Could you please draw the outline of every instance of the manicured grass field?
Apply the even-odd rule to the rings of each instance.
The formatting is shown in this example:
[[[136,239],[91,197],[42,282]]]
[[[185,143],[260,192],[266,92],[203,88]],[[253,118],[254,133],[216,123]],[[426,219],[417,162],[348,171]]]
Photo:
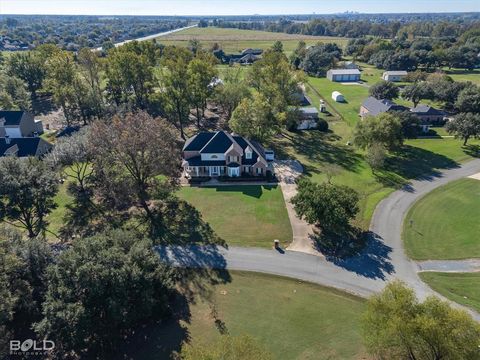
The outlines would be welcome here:
[[[340,113],[349,126],[354,126],[359,118],[359,112],[361,104],[368,96],[368,87],[354,83],[347,85],[335,82],[333,82],[326,78],[321,78],[309,77],[308,81],[314,89],[318,91],[330,107],[334,109],[336,113]],[[333,91],[338,91],[343,94],[345,98],[345,102],[339,103],[332,100],[331,95]]]
[[[456,166],[460,163],[480,155],[480,141],[476,140],[470,141],[466,147],[462,147],[462,141],[454,138],[422,139],[407,140],[404,144],[408,145],[403,156],[392,156],[387,162],[386,168],[374,173],[364,158],[364,152],[358,150],[345,144],[352,141],[353,130],[359,119],[358,113],[362,102],[368,95],[368,86],[350,85],[333,82],[325,78],[309,77],[307,91],[317,107],[321,97],[326,101],[329,115],[322,115],[328,122],[333,134],[322,135],[317,132],[286,133],[286,137],[276,140],[277,146],[274,146],[279,154],[283,154],[285,158],[291,157],[299,159],[305,167],[309,176],[315,181],[325,181],[327,172],[334,168],[333,182],[353,187],[360,193],[360,213],[356,220],[359,225],[367,228],[374,210],[379,201],[393,191],[409,181],[420,176]],[[381,71],[360,62],[362,69],[362,81],[370,85],[380,80]],[[346,103],[337,103],[330,98],[333,91],[340,91],[345,97]]]
[[[480,70],[478,69],[471,71],[466,71],[462,69],[445,69],[446,73],[454,80],[457,81],[469,81],[474,83],[478,85],[480,85]]]
[[[428,272],[423,272],[419,274],[422,280],[424,281],[436,291],[453,301],[470,307],[475,310],[480,312],[480,273],[450,273]]]
[[[411,258],[420,260],[429,259],[460,259],[480,257],[480,180],[465,178],[436,189],[417,202],[409,212],[405,220],[403,235],[407,252]]]
[[[247,334],[253,337],[269,351],[273,354],[273,358],[285,360],[296,359],[343,359],[362,359],[366,358],[360,335],[359,319],[366,306],[362,299],[329,288],[285,278],[261,274],[240,272],[231,272],[232,281],[225,285],[216,285],[210,302],[199,300],[190,306],[191,317],[189,322],[180,322],[186,329],[193,346],[198,343],[208,343],[216,340],[220,335],[213,318],[211,304],[215,304],[218,320],[223,324],[223,328],[232,336]],[[165,349],[163,354],[155,341],[164,346],[166,338],[178,342],[183,339],[177,335],[183,332],[174,326],[160,328],[144,343],[135,345],[135,353],[139,358],[150,359],[168,359],[169,348]]]
[[[267,186],[245,185],[243,186],[193,187],[184,187],[178,192],[178,196],[189,202],[201,212],[204,220],[208,222],[221,238],[222,238],[230,245],[272,248],[274,238],[280,240],[283,245],[289,244],[292,240],[292,232],[280,186]]]
[[[304,40],[307,45],[313,45],[318,42],[335,42],[340,46],[344,46],[348,40],[347,38],[315,36],[280,33],[261,31],[210,27],[205,28],[193,28],[171,34],[157,39],[161,43],[167,45],[187,46],[189,40],[196,39],[200,41],[206,49],[216,43],[220,44],[223,50],[228,53],[235,53],[247,48],[257,48],[266,49],[272,46],[274,42],[278,40],[282,41],[284,47],[284,51],[288,54],[294,50],[300,40]]]

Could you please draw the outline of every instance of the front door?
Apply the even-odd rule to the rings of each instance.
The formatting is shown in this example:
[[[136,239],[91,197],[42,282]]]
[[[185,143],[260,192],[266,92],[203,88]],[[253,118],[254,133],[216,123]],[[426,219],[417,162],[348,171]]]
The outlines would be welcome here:
[[[214,166],[212,167],[211,168],[211,176],[218,176],[219,174],[219,168],[218,166]]]

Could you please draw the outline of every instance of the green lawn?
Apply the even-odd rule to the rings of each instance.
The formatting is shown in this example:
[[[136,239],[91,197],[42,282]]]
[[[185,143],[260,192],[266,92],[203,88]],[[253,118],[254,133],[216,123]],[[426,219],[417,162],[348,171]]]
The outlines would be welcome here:
[[[448,76],[449,75],[453,80],[458,81],[468,81],[478,84],[476,85],[480,85],[480,70],[478,69],[472,71],[468,71],[461,69],[444,69]]]
[[[423,272],[419,274],[421,278],[425,282],[436,291],[453,301],[467,306],[479,312],[480,312],[480,273],[450,273],[428,272]]]
[[[263,247],[268,248],[272,247],[274,238],[280,240],[283,245],[288,245],[292,240],[292,232],[280,186],[265,186],[246,185],[242,186],[194,187],[183,187],[177,195],[196,207],[202,214],[204,220],[208,222],[217,233],[221,237],[230,245]]]
[[[274,359],[309,359],[314,360],[331,359],[365,359],[366,355],[361,341],[359,319],[366,306],[362,299],[329,288],[285,278],[261,274],[241,272],[231,272],[232,281],[225,285],[216,285],[210,302],[200,300],[190,306],[191,320],[180,322],[191,339],[190,344],[214,342],[220,335],[214,320],[210,304],[215,304],[218,319],[230,335],[236,336],[247,334],[253,337],[274,355]],[[169,327],[159,327],[148,337],[148,341],[132,344],[136,357],[144,359],[167,359],[171,348],[163,348],[167,339],[172,341],[172,347],[176,347],[184,334],[176,324]]]
[[[223,50],[228,53],[233,53],[238,52],[246,48],[257,48],[266,49],[271,47],[275,41],[280,40],[284,46],[284,51],[288,54],[294,50],[300,40],[305,41],[307,45],[313,45],[318,42],[335,42],[340,46],[344,46],[348,40],[347,38],[316,36],[280,33],[262,31],[225,28],[208,27],[206,28],[192,28],[165,36],[158,39],[160,43],[167,45],[187,46],[189,40],[196,39],[200,41],[206,49],[216,43],[220,44]]]
[[[480,257],[480,243],[479,239],[480,229],[480,180],[465,178],[436,189],[417,202],[410,210],[405,220],[403,235],[407,252],[410,258],[421,260],[430,259],[460,259]]]
[[[470,159],[474,156],[480,156],[480,141],[471,141],[467,147],[462,147],[462,141],[452,138],[406,140],[407,147],[403,155],[391,157],[387,162],[385,169],[374,173],[364,159],[364,153],[345,143],[352,141],[353,128],[359,120],[358,112],[361,104],[368,95],[368,88],[360,85],[344,85],[321,78],[310,77],[307,92],[317,107],[321,98],[326,100],[328,113],[321,116],[328,121],[333,133],[325,134],[314,131],[308,131],[293,133],[285,132],[283,137],[275,139],[272,146],[280,158],[297,158],[304,166],[308,175],[313,181],[320,182],[327,180],[327,172],[334,172],[333,182],[353,187],[360,193],[360,212],[357,218],[357,225],[367,229],[374,210],[379,201],[396,189],[407,183],[411,179],[440,170],[450,168]],[[363,69],[362,80],[369,82],[378,82],[381,71],[361,63]],[[346,103],[336,103],[331,98],[331,93],[336,90],[341,92],[346,98]],[[369,79],[367,73],[372,74]]]
[[[354,126],[359,118],[359,112],[361,104],[368,96],[368,88],[357,84],[344,85],[340,83],[331,81],[326,78],[321,78],[309,77],[308,81],[315,90],[322,96],[329,106],[335,110],[335,113],[339,113],[347,123],[350,126]],[[339,91],[345,96],[345,102],[341,103],[338,103],[331,99],[331,95],[333,91]]]

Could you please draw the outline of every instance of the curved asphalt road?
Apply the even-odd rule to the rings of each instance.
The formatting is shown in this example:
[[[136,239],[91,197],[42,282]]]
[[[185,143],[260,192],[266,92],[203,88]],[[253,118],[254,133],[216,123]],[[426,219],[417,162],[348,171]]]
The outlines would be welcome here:
[[[359,255],[345,260],[326,258],[294,251],[281,252],[267,249],[232,247],[226,249],[209,246],[193,246],[187,247],[169,246],[157,248],[162,260],[175,266],[186,267],[205,267],[252,271],[281,275],[332,287],[364,297],[371,295],[383,289],[387,282],[394,279],[400,279],[414,289],[421,300],[432,294],[440,296],[419,279],[417,273],[422,267],[407,257],[404,251],[401,236],[404,217],[414,202],[437,187],[458,179],[480,172],[480,159],[475,159],[459,167],[418,180],[413,181],[403,189],[396,191],[378,204],[372,219],[370,230],[372,235],[368,247]],[[448,262],[441,262],[435,266],[449,267]],[[479,321],[480,315],[467,309]]]

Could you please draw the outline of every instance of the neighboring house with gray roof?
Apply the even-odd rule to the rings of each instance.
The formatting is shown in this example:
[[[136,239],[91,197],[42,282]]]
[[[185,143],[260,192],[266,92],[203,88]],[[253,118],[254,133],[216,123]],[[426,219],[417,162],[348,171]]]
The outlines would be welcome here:
[[[39,137],[31,138],[9,138],[7,134],[7,137],[0,138],[0,156],[12,156],[25,157],[32,156],[39,157],[50,151],[52,149],[53,145]]]
[[[16,156],[20,157],[35,156],[42,156],[54,146],[37,136],[43,132],[42,121],[35,121],[33,114],[25,111],[10,111],[0,110],[0,156]]]
[[[420,104],[410,110],[413,113],[420,119],[422,124],[443,124],[446,120],[447,113],[425,104]]]
[[[408,74],[407,71],[385,71],[382,76],[382,79],[386,81],[397,82],[402,81],[407,74]]]
[[[387,99],[379,100],[373,97],[369,97],[361,104],[360,111],[359,115],[363,118],[367,116],[376,116],[382,113],[394,111],[398,111],[400,112],[405,111],[409,111],[410,109],[402,105],[399,105],[392,101]]]
[[[10,111],[0,110],[0,134],[5,134],[10,136],[10,138],[29,137],[43,133],[43,128],[41,120],[35,120],[33,114],[25,111]]]
[[[265,151],[261,145],[255,142],[234,134],[230,134],[225,131],[218,131],[216,132],[201,132],[187,140],[183,148],[183,166],[185,175],[189,178],[206,176],[213,177],[221,176],[236,177],[240,176],[244,174],[252,176],[267,176],[267,170],[272,170],[270,165],[265,158]]]

